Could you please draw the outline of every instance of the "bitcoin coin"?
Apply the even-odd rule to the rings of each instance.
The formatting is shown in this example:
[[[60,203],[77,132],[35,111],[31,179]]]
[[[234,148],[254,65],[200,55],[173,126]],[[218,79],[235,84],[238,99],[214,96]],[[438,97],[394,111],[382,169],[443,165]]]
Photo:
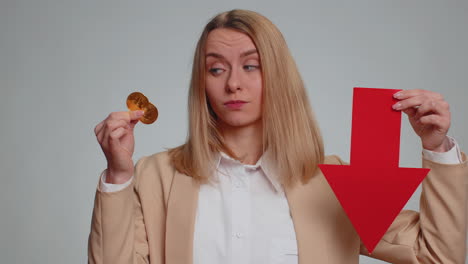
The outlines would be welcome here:
[[[143,109],[149,102],[147,98],[142,93],[138,92],[133,92],[135,93],[132,93],[127,97],[127,101],[126,101],[128,109],[132,111],[139,110]]]
[[[139,92],[134,92],[129,95],[126,102],[127,106],[130,111],[142,110],[144,111],[144,115],[139,119],[142,123],[146,124],[150,124],[152,123],[157,119],[158,115],[158,111],[156,107],[151,103],[149,101],[146,96]]]
[[[158,115],[158,111],[156,107],[151,103],[148,103],[144,109],[144,114],[140,119],[141,122],[146,124],[150,124],[154,122],[157,119]]]

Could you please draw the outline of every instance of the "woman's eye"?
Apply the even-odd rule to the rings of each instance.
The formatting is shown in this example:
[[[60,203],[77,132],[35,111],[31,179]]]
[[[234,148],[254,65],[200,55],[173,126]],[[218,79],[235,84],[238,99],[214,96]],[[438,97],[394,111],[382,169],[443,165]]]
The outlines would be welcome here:
[[[252,71],[258,68],[258,66],[256,65],[246,65],[245,64],[244,69],[248,71]]]
[[[210,67],[209,72],[215,75],[220,74],[223,70],[224,69],[218,68],[211,68]]]

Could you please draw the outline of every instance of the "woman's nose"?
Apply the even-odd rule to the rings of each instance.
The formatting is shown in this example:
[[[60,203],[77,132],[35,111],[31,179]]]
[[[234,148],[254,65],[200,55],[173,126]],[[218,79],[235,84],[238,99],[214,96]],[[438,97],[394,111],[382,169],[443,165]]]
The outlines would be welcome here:
[[[233,93],[237,90],[239,90],[241,89],[240,84],[239,74],[238,70],[234,69],[231,69],[229,75],[226,85],[226,91],[229,92]]]

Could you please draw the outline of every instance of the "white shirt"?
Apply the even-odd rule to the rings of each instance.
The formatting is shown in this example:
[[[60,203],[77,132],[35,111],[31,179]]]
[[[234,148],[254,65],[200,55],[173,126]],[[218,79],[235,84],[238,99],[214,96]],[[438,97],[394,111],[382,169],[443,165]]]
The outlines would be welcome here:
[[[275,163],[271,160],[266,152],[255,165],[245,165],[221,152],[218,156],[217,170],[213,178],[216,183],[200,185],[193,246],[194,264],[226,264],[249,263],[253,264],[272,263],[298,263],[296,236],[286,197],[276,174]],[[461,163],[461,157],[458,145],[454,141],[454,146],[449,152],[439,153],[423,150],[424,158],[441,163]],[[111,192],[120,190],[128,186],[132,179],[123,184],[106,184],[104,171],[101,177],[101,190],[105,192]]]
[[[258,264],[281,263],[297,263],[298,259],[296,238],[287,200],[282,187],[278,180],[273,163],[263,155],[255,165],[242,164],[221,152],[215,176],[219,182],[215,184],[205,184],[200,187],[198,206],[195,224],[194,245],[194,264],[219,263],[233,264],[244,263]]]

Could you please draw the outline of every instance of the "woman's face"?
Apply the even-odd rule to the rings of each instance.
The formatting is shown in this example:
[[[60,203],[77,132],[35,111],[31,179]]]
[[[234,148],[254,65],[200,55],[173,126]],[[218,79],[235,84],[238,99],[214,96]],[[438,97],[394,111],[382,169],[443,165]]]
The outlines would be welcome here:
[[[262,75],[260,66],[259,55],[253,42],[248,35],[231,29],[220,28],[210,32],[207,39],[206,48],[206,70],[205,74],[206,78],[206,91],[209,102],[212,108],[218,117],[221,127],[244,127],[261,124],[262,104]]]

